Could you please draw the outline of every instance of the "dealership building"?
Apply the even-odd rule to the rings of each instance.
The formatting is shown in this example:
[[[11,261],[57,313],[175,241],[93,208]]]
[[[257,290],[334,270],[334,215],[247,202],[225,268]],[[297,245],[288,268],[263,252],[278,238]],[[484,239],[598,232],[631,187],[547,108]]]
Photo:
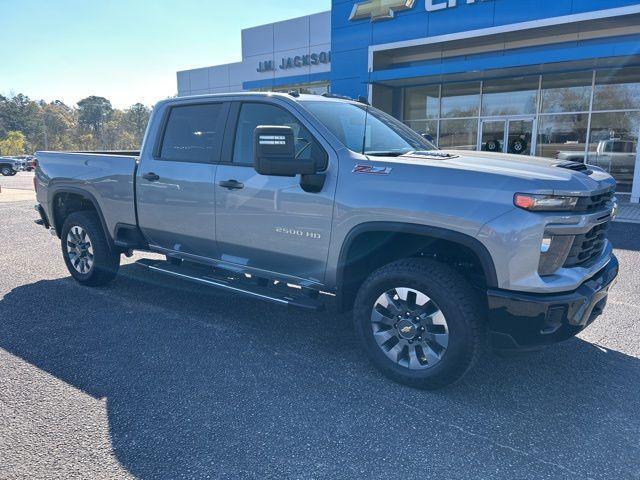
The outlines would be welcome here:
[[[640,1],[618,0],[332,0],[332,11],[242,30],[242,60],[236,63],[177,72],[179,96],[237,91],[299,91],[319,94],[329,92],[354,98],[367,97],[374,106],[383,109],[421,133],[430,136],[442,148],[497,151],[583,161],[607,169],[617,178],[620,194],[631,194],[635,202],[640,194],[640,158],[637,145],[640,132]]]

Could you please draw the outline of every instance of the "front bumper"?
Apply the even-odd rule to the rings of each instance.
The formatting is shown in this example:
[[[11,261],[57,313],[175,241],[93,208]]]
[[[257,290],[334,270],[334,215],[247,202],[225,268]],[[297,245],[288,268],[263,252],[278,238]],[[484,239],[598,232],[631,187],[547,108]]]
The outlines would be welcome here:
[[[593,277],[574,291],[560,294],[532,294],[502,290],[488,290],[489,318],[492,342],[495,348],[503,350],[524,350],[561,342],[578,334],[594,321],[604,310],[609,292],[614,283],[619,271],[619,264],[616,257],[612,256],[608,264]]]

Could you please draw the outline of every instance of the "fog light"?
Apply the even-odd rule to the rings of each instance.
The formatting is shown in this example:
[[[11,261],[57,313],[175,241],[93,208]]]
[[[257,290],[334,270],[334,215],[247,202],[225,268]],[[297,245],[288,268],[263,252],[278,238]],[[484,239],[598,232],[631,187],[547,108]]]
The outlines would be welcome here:
[[[571,250],[575,237],[570,235],[556,236],[545,235],[542,240],[540,250],[541,252],[538,273],[542,276],[552,275],[564,265]]]

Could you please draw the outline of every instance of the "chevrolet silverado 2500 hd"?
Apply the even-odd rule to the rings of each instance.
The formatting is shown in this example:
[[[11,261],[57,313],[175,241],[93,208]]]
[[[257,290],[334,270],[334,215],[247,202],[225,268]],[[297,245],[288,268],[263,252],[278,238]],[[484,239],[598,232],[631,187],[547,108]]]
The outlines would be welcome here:
[[[137,250],[165,254],[166,261],[140,260],[141,265],[175,279],[183,279],[292,307],[320,310],[328,298],[342,310],[353,310],[355,330],[370,360],[391,378],[417,387],[436,388],[460,379],[473,365],[487,340],[502,350],[531,349],[565,340],[585,329],[602,311],[619,268],[606,232],[615,212],[615,180],[601,169],[576,163],[485,152],[442,151],[395,119],[363,103],[327,96],[250,93],[177,98],[160,102],[153,112],[140,153],[38,153],[36,180],[39,221],[61,238],[62,254],[72,276],[83,285],[100,286],[116,277],[121,255]]]

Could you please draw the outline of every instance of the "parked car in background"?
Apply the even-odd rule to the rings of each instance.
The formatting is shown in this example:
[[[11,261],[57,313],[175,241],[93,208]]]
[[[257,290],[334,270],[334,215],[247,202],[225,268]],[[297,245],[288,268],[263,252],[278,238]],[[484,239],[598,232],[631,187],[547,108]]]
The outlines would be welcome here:
[[[36,156],[24,155],[22,156],[18,156],[14,157],[15,159],[20,160],[23,164],[23,170],[26,171],[30,172],[34,170],[35,170],[36,162]]]
[[[595,151],[588,152],[588,163],[605,169],[611,172],[611,167],[616,168],[629,168],[633,171],[637,151],[636,142],[630,140],[616,139],[601,140],[598,144]],[[584,151],[571,151],[568,150],[555,152],[558,160],[572,161],[584,163],[585,159]]]
[[[586,162],[584,152],[580,151],[560,151],[555,154],[558,160],[570,161],[584,163],[601,168],[616,178],[618,182],[620,191],[624,191],[625,186],[630,188],[633,181],[634,172],[637,154],[637,143],[632,140],[617,138],[613,138],[599,141],[595,151],[588,151]]]
[[[10,157],[0,157],[0,173],[4,176],[13,176],[19,171],[24,170],[24,165],[23,161]]]

